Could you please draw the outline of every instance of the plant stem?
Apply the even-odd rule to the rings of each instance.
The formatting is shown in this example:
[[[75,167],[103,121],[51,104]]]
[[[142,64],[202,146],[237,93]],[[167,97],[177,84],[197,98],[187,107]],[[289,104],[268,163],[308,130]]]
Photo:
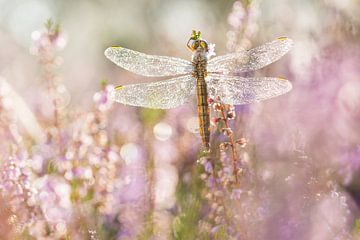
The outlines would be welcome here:
[[[230,133],[228,137],[230,141],[230,145],[232,152],[232,160],[233,170],[233,174],[235,178],[235,183],[238,183],[237,164],[237,152],[235,147],[235,143],[233,135],[233,133]],[[229,125],[226,114],[225,115],[224,105],[223,103],[219,103],[221,104],[221,112],[222,116],[226,129],[228,129],[230,128]]]

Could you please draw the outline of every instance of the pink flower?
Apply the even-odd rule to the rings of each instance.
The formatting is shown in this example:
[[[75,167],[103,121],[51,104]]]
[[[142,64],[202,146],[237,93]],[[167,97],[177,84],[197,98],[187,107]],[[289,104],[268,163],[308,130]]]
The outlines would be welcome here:
[[[213,56],[216,56],[215,49],[215,44],[210,43],[209,42],[208,47],[207,57],[210,58]]]
[[[103,111],[109,110],[112,106],[113,102],[110,97],[110,92],[114,89],[113,85],[106,85],[103,89],[98,92],[95,93],[93,97],[93,100],[98,110]]]

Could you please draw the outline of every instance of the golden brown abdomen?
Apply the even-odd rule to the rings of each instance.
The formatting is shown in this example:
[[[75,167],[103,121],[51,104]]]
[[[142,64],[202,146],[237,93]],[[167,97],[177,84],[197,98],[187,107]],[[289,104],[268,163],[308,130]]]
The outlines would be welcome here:
[[[198,110],[198,114],[200,133],[204,147],[208,150],[209,150],[210,146],[210,110],[208,104],[208,98],[206,82],[205,81],[204,76],[198,76],[197,81],[197,88]]]

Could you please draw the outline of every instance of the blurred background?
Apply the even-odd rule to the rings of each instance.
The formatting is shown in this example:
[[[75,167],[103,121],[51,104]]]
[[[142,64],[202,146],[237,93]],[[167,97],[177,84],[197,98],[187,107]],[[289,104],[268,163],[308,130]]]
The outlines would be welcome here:
[[[12,1],[0,0],[0,156],[2,171],[0,187],[2,205],[0,230],[5,239],[312,239],[359,239],[360,167],[360,4],[357,0],[322,0],[318,1],[302,0],[181,1],[169,0],[121,0],[63,1],[20,0]],[[222,176],[227,176],[229,152],[219,149],[219,144],[227,140],[220,132],[221,126],[214,124],[212,128],[212,160],[202,160],[201,147],[197,124],[196,99],[178,108],[169,110],[150,110],[112,103],[108,98],[108,92],[113,86],[158,80],[135,75],[124,70],[107,60],[103,53],[108,46],[119,45],[145,53],[178,57],[190,60],[191,54],[185,46],[193,29],[200,30],[207,41],[216,44],[216,55],[252,48],[285,35],[295,41],[293,49],[278,61],[257,72],[258,76],[280,76],[292,81],[293,90],[285,95],[263,102],[235,107],[236,119],[231,121],[234,137],[246,139],[247,144],[238,147],[238,156],[242,173],[239,184],[227,186],[220,176],[215,185],[208,183],[213,177],[208,165]]]

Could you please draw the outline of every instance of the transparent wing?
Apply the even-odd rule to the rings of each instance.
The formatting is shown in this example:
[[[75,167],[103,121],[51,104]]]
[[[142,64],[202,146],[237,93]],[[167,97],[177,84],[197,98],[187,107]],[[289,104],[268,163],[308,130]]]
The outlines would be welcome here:
[[[180,105],[186,103],[190,95],[195,93],[194,89],[196,84],[196,79],[189,75],[178,77],[167,80],[149,83],[144,83],[129,85],[124,86],[115,88],[110,94],[111,97],[114,101],[129,105],[160,109],[165,109],[174,108]]]
[[[209,95],[210,98],[216,98],[218,95],[224,103],[237,105],[240,104],[246,104],[267,99],[281,95],[291,90],[293,85],[287,80],[281,78],[269,77],[253,77],[247,78],[236,76],[227,76],[215,74],[210,74],[206,79]]]
[[[184,74],[191,73],[193,68],[191,62],[178,58],[163,56],[149,55],[128,49],[120,47],[111,47],[106,49],[104,53],[106,57],[119,66],[127,70],[135,73],[141,75],[150,77],[171,76]]]
[[[221,56],[219,56],[209,60],[207,68],[208,72],[219,73],[233,73],[253,71],[261,68],[269,64],[278,60],[290,50],[294,42],[291,39],[283,37],[271,42],[266,43],[260,46],[249,50],[232,53]]]

